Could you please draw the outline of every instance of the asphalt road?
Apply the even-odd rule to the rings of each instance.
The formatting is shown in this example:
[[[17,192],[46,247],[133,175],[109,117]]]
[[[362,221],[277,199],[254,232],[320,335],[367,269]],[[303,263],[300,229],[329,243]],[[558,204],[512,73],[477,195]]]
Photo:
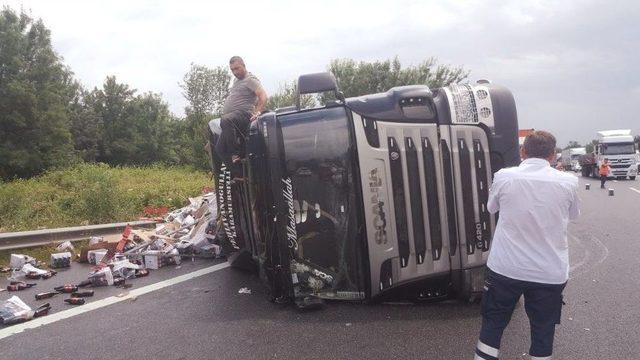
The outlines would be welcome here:
[[[331,303],[322,311],[303,312],[271,303],[266,299],[261,282],[254,276],[227,267],[189,280],[113,304],[0,339],[0,359],[129,359],[142,358],[187,359],[471,359],[480,325],[479,306],[452,301],[422,305],[372,305]],[[615,196],[608,196],[607,191],[599,189],[598,181],[581,178],[582,217],[570,226],[571,278],[565,292],[566,305],[563,310],[562,323],[557,329],[554,359],[640,359],[640,263],[640,181],[609,181],[608,187],[615,189]],[[523,307],[519,306],[503,339],[501,359],[524,359],[529,346],[529,328]],[[95,301],[113,296],[214,265],[211,261],[184,262],[180,268],[170,267],[155,271],[148,277],[132,281],[133,287],[128,290],[113,288],[97,289]],[[65,278],[74,281],[87,270],[79,267],[48,281],[55,286]],[[54,298],[55,312],[68,309],[59,298]],[[31,300],[36,290],[16,293]],[[242,286],[251,289],[251,294],[237,293]],[[42,280],[37,287],[39,291],[47,290]],[[8,293],[0,293],[0,301],[9,298]],[[591,190],[584,190],[584,183],[591,183]]]

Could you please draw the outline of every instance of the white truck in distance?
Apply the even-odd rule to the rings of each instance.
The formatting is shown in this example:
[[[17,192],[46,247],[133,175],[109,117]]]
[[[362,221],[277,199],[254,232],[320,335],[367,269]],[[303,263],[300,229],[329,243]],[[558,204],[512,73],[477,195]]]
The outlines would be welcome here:
[[[581,166],[579,160],[580,156],[586,154],[586,150],[583,146],[579,148],[571,148],[563,150],[561,156],[561,160],[562,164],[566,170],[581,171]]]
[[[597,143],[594,148],[594,152],[580,157],[580,164],[582,167],[582,175],[585,176],[599,177],[598,169],[605,158],[609,160],[611,171],[609,177],[614,177],[618,179],[623,179],[627,177],[634,181],[638,172],[638,162],[634,140],[630,130],[608,130],[598,132],[598,136]]]

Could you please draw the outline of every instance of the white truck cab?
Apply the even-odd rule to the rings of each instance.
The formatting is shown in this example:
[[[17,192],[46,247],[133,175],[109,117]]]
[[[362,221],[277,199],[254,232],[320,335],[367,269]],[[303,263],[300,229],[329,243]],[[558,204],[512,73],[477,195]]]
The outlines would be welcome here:
[[[608,159],[611,169],[610,176],[621,179],[628,177],[634,181],[638,171],[638,160],[633,136],[631,134],[631,130],[608,130],[598,132],[598,142],[595,148],[595,158],[597,165],[594,171],[601,165],[605,158]]]
[[[581,171],[581,166],[579,162],[579,157],[586,154],[586,150],[583,146],[579,148],[571,148],[563,150],[561,156],[562,164],[566,170]]]

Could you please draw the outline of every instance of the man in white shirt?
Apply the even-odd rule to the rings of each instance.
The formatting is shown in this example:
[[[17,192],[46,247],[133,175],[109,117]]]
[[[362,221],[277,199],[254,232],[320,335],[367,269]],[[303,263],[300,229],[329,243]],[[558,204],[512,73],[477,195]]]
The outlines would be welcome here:
[[[493,239],[493,243],[487,264],[488,268],[482,302],[482,327],[474,359],[498,359],[501,338],[520,296],[524,295],[526,312],[531,325],[531,346],[529,352],[532,359],[551,359],[555,326],[559,324],[562,304],[562,292],[568,279],[569,271],[567,232],[568,222],[579,216],[578,180],[575,176],[554,169],[550,165],[555,159],[556,140],[552,134],[544,131],[537,131],[527,136],[521,149],[522,163],[517,167],[502,169],[495,174],[487,205],[491,213],[499,212],[499,218]]]

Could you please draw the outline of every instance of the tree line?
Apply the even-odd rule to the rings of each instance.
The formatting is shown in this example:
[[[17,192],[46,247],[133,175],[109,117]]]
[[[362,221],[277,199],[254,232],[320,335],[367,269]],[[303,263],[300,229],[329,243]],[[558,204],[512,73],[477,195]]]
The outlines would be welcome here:
[[[205,131],[208,121],[219,116],[233,78],[226,65],[213,67],[192,63],[179,85],[187,102],[183,118],[172,114],[166,101],[157,93],[139,91],[127,84],[118,81],[115,76],[107,76],[101,86],[90,89],[84,88],[51,45],[51,33],[41,19],[34,19],[22,10],[20,14],[5,6],[0,12],[0,179],[27,178],[54,168],[59,168],[82,162],[99,162],[114,165],[146,165],[156,163],[175,165],[191,165],[196,168],[207,169],[209,163],[204,148],[207,140]],[[333,59],[327,67],[336,77],[341,89],[347,97],[385,91],[394,86],[420,84],[438,87],[467,80],[469,73],[465,68],[438,64],[436,58],[429,58],[415,66],[403,67],[397,57],[383,61],[359,62],[349,59]],[[282,84],[276,93],[270,95],[266,109],[274,109],[293,105],[296,92],[294,81]],[[304,95],[301,99],[302,107],[312,107],[327,100],[326,93],[319,96]]]

